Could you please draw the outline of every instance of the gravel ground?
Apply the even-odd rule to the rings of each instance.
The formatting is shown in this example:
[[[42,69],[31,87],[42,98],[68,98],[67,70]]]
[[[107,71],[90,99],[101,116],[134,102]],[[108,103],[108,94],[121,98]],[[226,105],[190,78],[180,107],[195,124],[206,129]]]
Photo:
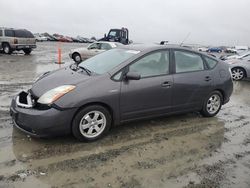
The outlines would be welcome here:
[[[250,187],[250,92],[250,81],[234,82],[234,92],[229,103],[225,105],[217,116],[212,118],[203,118],[197,113],[191,113],[187,114],[131,123],[117,127],[112,129],[108,136],[96,142],[88,143],[80,143],[70,136],[45,139],[38,139],[32,138],[20,132],[14,128],[9,115],[9,106],[11,98],[21,90],[30,88],[36,77],[46,71],[56,69],[60,66],[53,63],[57,60],[57,43],[42,42],[38,43],[38,47],[29,57],[19,53],[11,55],[0,54],[0,187],[67,187],[122,187],[126,188],[139,187],[186,187],[190,188],[205,187]],[[61,66],[66,66],[73,62],[68,56],[69,50],[83,45],[70,43],[62,45],[62,58],[65,63]]]

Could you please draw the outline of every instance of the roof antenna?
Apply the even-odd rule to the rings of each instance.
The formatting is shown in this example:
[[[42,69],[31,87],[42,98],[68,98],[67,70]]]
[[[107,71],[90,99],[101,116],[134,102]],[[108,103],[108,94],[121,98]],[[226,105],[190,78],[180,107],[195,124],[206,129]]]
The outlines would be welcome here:
[[[188,39],[191,34],[191,33],[190,31],[181,43],[180,46],[182,46],[184,42]]]

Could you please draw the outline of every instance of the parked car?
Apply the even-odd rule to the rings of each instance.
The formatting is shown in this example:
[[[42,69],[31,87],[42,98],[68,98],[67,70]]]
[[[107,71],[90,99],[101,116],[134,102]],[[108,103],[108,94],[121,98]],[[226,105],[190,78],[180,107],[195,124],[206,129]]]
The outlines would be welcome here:
[[[207,52],[208,50],[208,48],[206,47],[200,47],[199,46],[198,51],[203,52]]]
[[[246,51],[248,52],[245,52],[238,54],[230,56],[225,57],[224,60],[240,59],[244,58],[248,56],[250,56],[250,51]]]
[[[153,46],[128,45],[112,49],[88,59],[77,65],[73,64],[68,67],[47,73],[37,80],[32,87],[27,92],[23,91],[12,100],[10,111],[15,126],[24,132],[31,135],[43,137],[61,134],[67,134],[71,133],[78,139],[82,141],[87,140],[95,140],[103,136],[109,131],[110,127],[129,121],[168,115],[193,111],[199,111],[206,117],[211,117],[216,115],[220,110],[222,105],[228,102],[233,90],[233,85],[228,65],[224,62],[193,50],[179,47],[173,47],[161,45]]]
[[[3,49],[3,52],[7,54],[11,54],[12,52],[16,50],[17,51],[23,50],[25,54],[30,54],[32,50],[32,49],[36,48],[36,41],[34,35],[29,31],[25,29],[20,29],[6,28],[0,27],[0,49]]]
[[[49,41],[48,40],[48,38],[37,33],[34,34],[34,35],[37,42]]]
[[[237,50],[234,48],[226,48],[225,51],[225,53],[230,53],[237,54]]]
[[[232,78],[237,81],[241,80],[245,78],[249,78],[250,76],[250,55],[239,59],[235,59],[227,60],[226,61],[230,66],[232,74]]]
[[[109,50],[113,48],[116,48],[117,46],[121,46],[122,44],[115,42],[109,42],[99,41],[101,42],[96,42],[91,44],[87,47],[78,48],[70,51],[69,56],[77,63],[83,62],[82,61],[87,59],[98,54],[107,50]]]
[[[224,50],[221,48],[217,47],[214,47],[210,48],[206,51],[210,53],[213,52],[220,53]]]

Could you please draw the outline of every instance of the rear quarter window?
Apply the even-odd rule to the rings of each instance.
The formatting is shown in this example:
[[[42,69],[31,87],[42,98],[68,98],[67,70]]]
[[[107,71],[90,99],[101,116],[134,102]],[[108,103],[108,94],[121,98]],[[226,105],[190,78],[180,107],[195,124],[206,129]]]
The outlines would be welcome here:
[[[22,38],[34,38],[34,35],[30,32],[26,30],[15,30],[15,37]]]
[[[217,64],[219,62],[215,60],[207,57],[204,57],[207,63],[209,69],[213,69]]]

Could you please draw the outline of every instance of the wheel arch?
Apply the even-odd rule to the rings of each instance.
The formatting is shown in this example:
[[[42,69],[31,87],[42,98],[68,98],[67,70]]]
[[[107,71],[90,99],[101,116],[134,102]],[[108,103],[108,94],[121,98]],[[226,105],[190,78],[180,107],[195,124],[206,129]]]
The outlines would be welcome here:
[[[3,49],[4,44],[10,45],[8,46],[11,47],[9,42],[5,41],[3,41],[2,43],[1,41],[1,46]]]
[[[215,91],[219,92],[222,96],[222,103],[224,103],[225,99],[225,91],[224,93],[223,89],[215,89],[214,91],[213,89],[213,93]]]

